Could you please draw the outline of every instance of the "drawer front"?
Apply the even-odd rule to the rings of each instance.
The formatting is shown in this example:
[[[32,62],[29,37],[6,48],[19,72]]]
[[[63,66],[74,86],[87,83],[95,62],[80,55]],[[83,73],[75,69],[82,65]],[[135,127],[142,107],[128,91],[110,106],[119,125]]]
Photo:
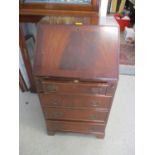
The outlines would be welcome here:
[[[44,81],[43,80],[42,85],[43,92],[62,93],[79,94],[99,94],[104,95],[106,94],[106,90],[108,85],[99,83],[100,84],[94,83],[80,83],[66,82],[62,83],[64,82],[48,82]]]
[[[77,122],[73,122],[61,121],[54,121],[48,120],[46,121],[47,127],[47,129],[50,131],[65,131],[74,132],[89,133],[103,133],[105,129],[105,128],[104,124],[94,123]]]
[[[109,96],[95,95],[70,95],[56,94],[52,93],[50,94],[39,94],[39,95],[41,102],[42,106],[47,107],[66,107],[83,108],[98,108],[109,109],[111,105],[112,99],[113,98]]]
[[[97,110],[78,109],[62,108],[43,108],[45,116],[46,119],[50,119],[65,120],[72,120],[76,121],[74,120],[81,121],[87,121],[104,122],[106,120],[108,112],[107,111]]]

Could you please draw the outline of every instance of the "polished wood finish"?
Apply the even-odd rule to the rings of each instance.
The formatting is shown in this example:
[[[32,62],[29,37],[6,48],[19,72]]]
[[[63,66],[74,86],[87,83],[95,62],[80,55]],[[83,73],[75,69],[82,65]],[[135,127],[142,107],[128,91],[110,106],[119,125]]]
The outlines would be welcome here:
[[[108,110],[110,108],[112,99],[112,96],[100,95],[93,95],[83,94],[79,96],[78,94],[70,95],[71,94],[66,94],[66,91],[65,94],[57,94],[53,93],[47,94],[39,93],[39,97],[42,105],[44,107],[58,107],[64,108],[62,107],[67,107],[72,108],[70,107],[79,108],[86,108],[84,109],[91,108],[96,108]]]
[[[108,85],[103,83],[99,83],[97,84],[93,83],[79,82],[75,83],[76,80],[72,82],[62,82],[52,81],[48,82],[46,81],[42,82],[42,90],[39,91],[44,92],[50,92],[48,93],[52,92],[63,93],[63,92],[73,94],[100,94],[105,95],[107,87],[108,87]]]
[[[49,133],[51,132],[49,131],[58,132],[56,131],[70,132],[85,133],[94,134],[98,136],[99,135],[103,134],[105,129],[105,128],[104,124],[97,123],[81,122],[77,122],[61,121],[55,121],[47,120],[46,122]]]
[[[107,112],[107,110],[97,109],[98,110],[91,109],[87,110],[89,109],[82,109],[66,108],[54,108],[44,107],[43,110],[44,110],[45,118],[48,119],[57,119],[61,120],[76,121],[88,121],[95,122],[93,121],[98,122],[104,122],[104,120],[106,120],[108,110]]]
[[[51,75],[57,77],[66,77],[82,79],[90,79],[88,78],[94,79],[103,80],[103,78],[118,78],[118,56],[117,58],[119,48],[118,43],[118,27],[100,26],[78,26],[51,25],[47,24],[39,25],[38,40],[37,39],[38,44],[35,58],[37,63],[34,67],[35,75],[44,76],[49,76]],[[44,39],[44,44],[41,43]],[[109,44],[110,46],[110,52],[109,49]]]
[[[70,23],[69,25],[59,24],[39,24],[38,30],[36,51],[35,52],[35,61],[33,71],[42,109],[45,117],[48,134],[53,135],[57,132],[75,132],[93,134],[98,138],[104,138],[105,133],[105,129],[108,119],[118,81],[119,55],[119,28],[115,23],[108,19],[97,20],[92,24],[79,25],[75,23]]]
[[[61,81],[58,77],[57,80],[53,80],[56,78],[54,78],[51,80],[47,80],[40,78],[41,79],[36,79],[37,86],[38,92],[48,92],[46,93],[54,92],[61,93],[65,92],[73,94],[77,93],[76,94],[80,93],[80,94],[84,93],[89,94],[96,94],[112,96],[113,92],[114,93],[116,85],[116,81],[115,79],[106,81],[102,81],[98,79],[96,79],[96,82],[94,81],[83,79],[86,81],[82,81],[82,79],[79,80],[75,79],[69,80],[62,81],[62,77],[61,76]]]

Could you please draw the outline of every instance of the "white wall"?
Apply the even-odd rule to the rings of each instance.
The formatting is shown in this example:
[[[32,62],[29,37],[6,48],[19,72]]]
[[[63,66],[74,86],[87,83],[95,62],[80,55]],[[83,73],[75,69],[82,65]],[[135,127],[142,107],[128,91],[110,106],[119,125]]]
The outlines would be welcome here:
[[[106,17],[107,13],[108,1],[109,0],[101,0],[100,12],[100,16]]]

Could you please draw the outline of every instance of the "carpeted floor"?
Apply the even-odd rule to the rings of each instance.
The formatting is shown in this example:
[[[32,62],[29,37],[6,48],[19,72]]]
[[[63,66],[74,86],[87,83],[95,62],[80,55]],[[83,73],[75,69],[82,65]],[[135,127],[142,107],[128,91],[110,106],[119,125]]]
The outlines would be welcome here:
[[[125,65],[135,65],[135,44],[132,44],[126,43],[124,36],[124,32],[121,32],[120,35],[120,64]]]
[[[120,64],[129,65],[135,65],[135,46],[133,45],[125,44],[121,44],[120,47]]]

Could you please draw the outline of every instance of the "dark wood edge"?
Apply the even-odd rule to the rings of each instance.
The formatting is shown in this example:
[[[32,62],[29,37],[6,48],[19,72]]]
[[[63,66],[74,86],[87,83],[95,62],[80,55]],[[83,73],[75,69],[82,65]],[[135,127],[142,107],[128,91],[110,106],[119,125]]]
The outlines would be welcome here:
[[[42,16],[57,15],[63,15],[61,16],[68,15],[83,16],[98,16],[98,13],[95,11],[78,11],[62,10],[55,10],[45,9],[47,10],[43,9],[20,9],[19,14],[22,15],[37,15],[41,16],[42,14]]]
[[[22,23],[30,23],[28,22],[33,23],[37,23],[45,16],[37,15],[38,16],[34,15],[19,15],[19,22]]]
[[[46,16],[38,15],[19,15],[19,22],[22,23],[27,23],[25,22],[30,23],[39,23],[37,22],[41,21],[42,18]],[[89,15],[85,16],[81,16],[74,14],[76,15],[67,15],[63,14],[65,15],[61,15],[56,14],[57,15],[51,15],[48,17],[52,16],[56,17],[60,17],[61,16],[62,18],[65,17],[70,17],[79,18],[80,16],[81,19],[86,17],[89,18],[90,18],[90,24],[94,25],[99,22],[99,18],[96,14],[96,16],[91,16]]]
[[[22,92],[27,91],[28,91],[28,89],[24,79],[21,73],[20,68],[19,70],[19,85],[22,91]]]
[[[47,134],[50,136],[53,136],[57,133],[67,133],[65,132],[71,133],[80,134],[84,134],[91,135],[89,134],[94,135],[95,135],[97,139],[104,139],[105,135],[105,131],[104,133],[100,133],[88,132],[80,132],[66,131],[57,131],[47,130]]]

